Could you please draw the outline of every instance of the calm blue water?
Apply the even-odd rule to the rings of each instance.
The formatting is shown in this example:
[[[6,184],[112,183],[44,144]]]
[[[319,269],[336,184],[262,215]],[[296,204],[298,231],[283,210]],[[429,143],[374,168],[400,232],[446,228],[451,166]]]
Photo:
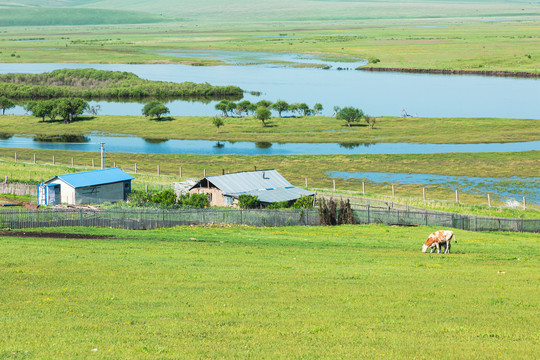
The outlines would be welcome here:
[[[218,155],[222,154],[263,155],[297,155],[301,154],[314,155],[337,154],[406,154],[468,152],[500,152],[540,150],[540,141],[516,143],[466,144],[430,144],[396,143],[356,144],[321,143],[280,143],[258,142],[221,142],[201,140],[165,140],[159,141],[127,136],[87,136],[88,142],[82,143],[63,143],[34,141],[32,137],[14,136],[8,139],[0,139],[0,147],[92,151],[100,151],[99,143],[105,143],[105,151],[111,152],[151,153],[162,154],[201,154]]]
[[[506,200],[512,199],[520,203],[525,195],[527,202],[534,204],[540,204],[540,177],[534,177],[523,178],[517,177],[502,178],[486,177],[452,176],[428,174],[390,173],[368,172],[356,172],[352,173],[348,172],[331,171],[326,173],[331,178],[354,179],[361,179],[376,183],[405,184],[412,184],[435,185],[483,195],[492,194],[496,194]]]
[[[323,115],[332,116],[334,106],[354,106],[373,116],[400,116],[404,108],[412,116],[431,117],[483,117],[540,119],[540,79],[501,78],[464,75],[441,75],[367,72],[352,70],[345,71],[287,67],[276,65],[252,65],[196,66],[165,64],[137,65],[125,64],[73,64],[35,63],[31,64],[0,64],[0,73],[41,73],[63,68],[90,68],[133,72],[144,79],[179,82],[188,81],[200,83],[205,82],[215,85],[236,85],[247,91],[259,91],[263,94],[259,97],[246,93],[245,98],[253,102],[263,99],[274,101],[282,99],[290,103],[304,102],[311,106],[318,102],[324,106]],[[200,102],[174,101],[167,104],[173,116],[211,116],[219,113],[214,108],[216,101],[207,104]],[[142,105],[137,103],[98,102],[102,106],[101,114],[116,115],[137,115],[141,113]],[[7,111],[11,114],[24,114],[24,109],[19,107]]]

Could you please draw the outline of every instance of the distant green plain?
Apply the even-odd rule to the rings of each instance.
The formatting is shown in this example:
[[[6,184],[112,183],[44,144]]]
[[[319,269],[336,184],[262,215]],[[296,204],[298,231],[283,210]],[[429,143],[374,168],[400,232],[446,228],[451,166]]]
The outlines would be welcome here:
[[[456,144],[473,143],[496,143],[530,141],[540,140],[540,127],[537,120],[523,119],[465,118],[417,118],[379,117],[374,129],[370,129],[364,121],[356,122],[349,128],[345,122],[332,117],[319,116],[296,118],[272,118],[264,128],[261,122],[251,117],[247,118],[229,117],[224,119],[224,125],[217,129],[212,123],[212,117],[172,117],[159,121],[141,116],[82,116],[80,120],[67,125],[63,121],[41,122],[39,118],[26,115],[0,115],[0,129],[1,133],[33,135],[87,134],[96,133],[107,135],[134,135],[149,139],[175,139],[264,142],[321,142],[342,143],[346,145],[392,142],[425,143],[452,143]]]
[[[363,226],[260,228],[234,226],[190,227],[141,231],[88,228],[59,228],[38,230],[107,236],[107,239],[61,239],[29,237],[0,237],[1,316],[0,357],[7,359],[97,358],[104,359],[252,358],[323,359],[535,359],[540,351],[539,322],[539,246],[537,234],[468,232],[456,230],[457,241],[450,255],[420,253],[421,246],[429,234],[439,228],[370,225]]]
[[[239,0],[229,6],[217,0],[205,2],[186,1],[184,6],[179,7],[176,2],[167,0],[137,2],[117,0],[104,2],[80,1],[73,7],[56,9],[60,19],[55,26],[44,26],[4,27],[0,33],[0,62],[173,63],[212,65],[221,63],[219,59],[198,59],[156,55],[163,50],[202,49],[311,53],[329,58],[380,60],[371,66],[398,68],[521,71],[540,73],[540,5],[522,1],[474,1],[462,2],[421,0],[417,1],[384,2],[350,1],[317,1],[316,5],[306,0],[272,2]],[[69,11],[101,8],[117,11],[133,11],[150,16],[147,24],[118,25],[112,22],[120,16],[111,16],[110,24],[102,24],[73,26],[60,20],[69,18]],[[10,9],[24,14],[26,8]],[[50,6],[59,5],[52,0]]]

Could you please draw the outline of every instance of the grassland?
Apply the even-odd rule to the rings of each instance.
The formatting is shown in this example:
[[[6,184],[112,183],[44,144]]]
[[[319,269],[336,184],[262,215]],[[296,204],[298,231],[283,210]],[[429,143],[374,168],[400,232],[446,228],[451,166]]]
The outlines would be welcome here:
[[[450,255],[422,254],[420,248],[428,234],[437,229],[428,227],[404,228],[371,225],[312,228],[185,227],[147,231],[129,231],[110,229],[56,228],[62,232],[109,236],[107,240],[0,237],[0,273],[4,283],[0,296],[2,306],[0,348],[1,358],[85,358],[95,356],[105,359],[242,358],[308,358],[487,359],[534,359],[540,350],[538,328],[539,243],[537,234],[475,233],[459,231]]]
[[[537,120],[519,119],[467,118],[410,118],[384,117],[378,118],[374,129],[370,130],[364,122],[354,124],[350,129],[345,122],[330,117],[272,118],[266,127],[262,127],[261,121],[251,118],[224,118],[225,125],[219,128],[219,134],[213,125],[211,117],[171,117],[164,121],[151,120],[140,116],[101,116],[83,117],[81,121],[76,121],[66,126],[62,121],[50,122],[41,122],[39,118],[22,115],[0,115],[0,127],[3,133],[35,135],[86,134],[94,133],[98,129],[101,134],[123,134],[134,135],[150,139],[180,139],[228,141],[289,142],[335,142],[347,144],[364,144],[384,142],[435,143],[474,143],[534,141],[540,139],[540,128]],[[460,134],[449,138],[448,134]]]
[[[200,3],[191,2],[186,6],[179,7],[168,0],[163,0],[158,7],[155,2],[143,1],[139,3],[115,1],[77,5],[81,6],[140,11],[155,15],[156,9],[166,18],[181,16],[183,21],[140,25],[95,25],[91,26],[7,27],[0,35],[0,62],[73,62],[96,63],[147,63],[162,62],[213,65],[220,63],[219,59],[197,59],[155,55],[159,50],[192,49],[223,49],[227,50],[313,53],[326,57],[376,59],[375,67],[436,69],[540,72],[540,5],[524,2],[483,1],[467,2],[422,1],[410,2],[317,1],[317,7],[312,2],[301,0],[290,2],[238,1],[233,4],[216,1]],[[58,8],[60,13],[67,8]]]

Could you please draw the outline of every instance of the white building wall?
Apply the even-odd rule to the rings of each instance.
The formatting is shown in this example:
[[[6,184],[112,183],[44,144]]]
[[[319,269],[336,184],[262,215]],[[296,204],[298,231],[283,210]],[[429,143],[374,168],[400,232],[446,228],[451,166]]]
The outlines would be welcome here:
[[[68,184],[62,180],[57,178],[49,183],[53,183],[60,184],[60,199],[62,204],[75,204],[75,188]]]

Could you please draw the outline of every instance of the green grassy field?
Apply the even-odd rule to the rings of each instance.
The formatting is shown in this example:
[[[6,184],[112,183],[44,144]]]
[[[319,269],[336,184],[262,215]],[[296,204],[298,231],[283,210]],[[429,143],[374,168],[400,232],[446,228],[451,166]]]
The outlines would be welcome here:
[[[81,120],[67,125],[62,121],[48,122],[41,122],[41,118],[23,115],[0,115],[0,127],[3,133],[36,135],[83,134],[93,133],[98,129],[101,134],[123,134],[134,135],[150,139],[181,139],[227,141],[284,142],[335,142],[347,144],[358,144],[386,142],[433,143],[477,143],[534,141],[540,139],[540,128],[537,120],[480,118],[415,118],[379,117],[374,129],[370,130],[366,123],[362,121],[348,128],[345,122],[331,117],[318,116],[298,118],[272,118],[264,128],[260,121],[252,118],[223,118],[225,125],[220,128],[218,133],[212,123],[212,117],[172,117],[167,120],[159,121],[139,116],[83,116]],[[460,134],[449,138],[448,134]]]
[[[74,62],[97,63],[146,63],[163,62],[213,65],[219,63],[219,59],[195,59],[155,55],[159,50],[190,49],[218,49],[248,51],[294,52],[311,53],[329,57],[362,58],[381,61],[372,66],[400,68],[521,71],[538,73],[540,69],[540,8],[538,4],[521,1],[485,1],[457,2],[424,0],[399,2],[335,1],[317,1],[315,7],[313,2],[302,0],[273,2],[240,0],[230,3],[214,0],[210,2],[184,2],[186,6],[176,6],[177,2],[163,0],[157,2],[143,1],[78,2],[76,7],[58,8],[59,26],[40,26],[6,27],[0,34],[0,62]],[[73,26],[60,21],[70,17],[62,12],[101,7],[107,9],[137,11],[165,19],[182,18],[179,22],[133,25],[101,24]],[[27,8],[16,8],[23,16]],[[48,6],[59,5],[51,1]],[[120,18],[109,14],[110,19]]]
[[[43,358],[163,359],[184,358],[348,358],[361,359],[386,358],[409,359],[534,359],[539,351],[539,237],[535,234],[479,233],[459,231],[450,255],[424,254],[419,250],[433,227],[403,228],[371,225],[312,228],[185,227],[147,231],[57,228],[53,230],[109,236],[109,239],[68,239],[0,237],[0,272],[2,279],[0,357],[8,359]]]

